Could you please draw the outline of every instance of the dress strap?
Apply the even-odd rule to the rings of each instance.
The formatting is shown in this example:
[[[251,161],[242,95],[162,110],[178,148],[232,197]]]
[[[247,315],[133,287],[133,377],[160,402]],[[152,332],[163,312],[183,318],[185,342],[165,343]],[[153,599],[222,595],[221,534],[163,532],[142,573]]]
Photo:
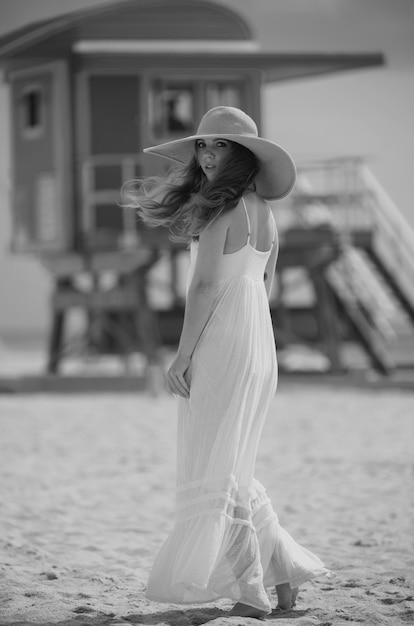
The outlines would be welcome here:
[[[268,206],[269,210],[272,221],[273,227],[272,246],[273,247],[274,242],[275,244],[276,236],[276,224],[274,216],[272,211],[269,205]]]
[[[248,232],[247,243],[247,245],[250,241],[251,230],[250,221],[246,205],[244,198],[242,196],[242,201],[244,208],[246,216],[248,228]]]

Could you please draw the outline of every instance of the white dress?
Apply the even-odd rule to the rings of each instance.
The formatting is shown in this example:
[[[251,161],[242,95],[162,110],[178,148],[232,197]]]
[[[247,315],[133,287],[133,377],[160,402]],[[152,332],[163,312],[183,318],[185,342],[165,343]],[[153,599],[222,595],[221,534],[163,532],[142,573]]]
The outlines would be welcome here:
[[[289,582],[293,589],[308,580],[327,571],[318,557],[296,543],[280,525],[264,488],[254,477],[256,454],[266,415],[277,386],[277,365],[274,337],[263,274],[271,251],[258,251],[250,243],[250,221],[243,199],[248,225],[248,240],[239,251],[222,255],[221,275],[211,314],[194,351],[191,364],[190,398],[179,398],[178,426],[176,517],[174,528],[158,554],[147,585],[147,597],[155,601],[173,603],[205,603],[221,598],[228,598],[270,612],[271,608],[265,588]],[[188,286],[193,275],[197,252],[197,241],[191,244],[191,259]]]

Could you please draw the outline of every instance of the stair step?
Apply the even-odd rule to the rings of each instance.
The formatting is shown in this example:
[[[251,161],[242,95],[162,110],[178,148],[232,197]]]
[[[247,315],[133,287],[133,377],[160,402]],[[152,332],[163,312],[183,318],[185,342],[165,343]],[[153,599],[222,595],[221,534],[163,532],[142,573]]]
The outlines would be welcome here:
[[[343,293],[347,291],[355,296],[357,301],[366,308],[374,323],[387,340],[393,340],[394,336],[405,335],[414,335],[414,325],[410,317],[395,295],[366,252],[359,249],[349,248],[345,253],[334,265],[333,272],[340,273],[342,286],[337,285]]]

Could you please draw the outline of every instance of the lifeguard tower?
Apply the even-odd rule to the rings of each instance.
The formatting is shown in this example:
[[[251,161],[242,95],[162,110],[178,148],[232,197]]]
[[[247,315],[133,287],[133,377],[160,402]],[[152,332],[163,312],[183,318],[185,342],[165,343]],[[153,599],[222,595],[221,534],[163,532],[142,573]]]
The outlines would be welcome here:
[[[0,57],[10,86],[12,123],[13,253],[35,255],[53,276],[55,287],[52,296],[48,372],[56,375],[66,345],[64,320],[73,307],[85,312],[86,328],[83,343],[97,350],[106,349],[126,353],[139,349],[145,355],[149,374],[157,367],[159,345],[176,342],[183,308],[179,277],[182,247],[172,244],[164,230],[148,230],[137,221],[133,211],[119,207],[121,184],[135,177],[159,172],[166,165],[142,152],[144,147],[192,133],[206,109],[219,104],[239,106],[261,124],[261,86],[267,82],[383,64],[381,54],[286,54],[262,52],[247,23],[238,14],[216,3],[193,0],[133,0],[82,11],[26,26],[0,39]],[[320,260],[320,230],[304,236],[307,245],[298,244],[293,224],[282,240],[280,269],[296,264],[312,268],[311,276],[318,288],[322,335],[334,368],[340,367],[337,349],[339,338],[332,301],[318,277],[318,267],[326,267],[341,253],[336,232],[322,228],[325,256]],[[156,268],[161,262],[168,271],[162,288],[169,301],[159,308],[150,295],[157,287]],[[309,205],[311,193],[297,193],[294,202]]]

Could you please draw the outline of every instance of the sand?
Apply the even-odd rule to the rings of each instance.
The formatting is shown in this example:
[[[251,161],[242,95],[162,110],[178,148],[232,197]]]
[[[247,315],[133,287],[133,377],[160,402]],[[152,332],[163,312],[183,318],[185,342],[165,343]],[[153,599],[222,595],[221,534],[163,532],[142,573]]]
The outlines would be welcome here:
[[[175,443],[175,400],[165,395],[157,399],[144,394],[0,395],[0,461],[1,483],[0,516],[0,624],[118,625],[123,624],[172,625],[204,624],[232,626],[258,624],[258,620],[224,616],[232,604],[225,600],[203,607],[154,604],[144,598],[145,585],[155,553],[173,524]],[[402,392],[303,385],[293,382],[281,385],[271,407],[257,461],[257,477],[265,484],[282,523],[295,539],[319,555],[335,576],[309,582],[300,589],[296,610],[271,615],[265,622],[278,625],[405,624],[414,622],[414,395]]]

